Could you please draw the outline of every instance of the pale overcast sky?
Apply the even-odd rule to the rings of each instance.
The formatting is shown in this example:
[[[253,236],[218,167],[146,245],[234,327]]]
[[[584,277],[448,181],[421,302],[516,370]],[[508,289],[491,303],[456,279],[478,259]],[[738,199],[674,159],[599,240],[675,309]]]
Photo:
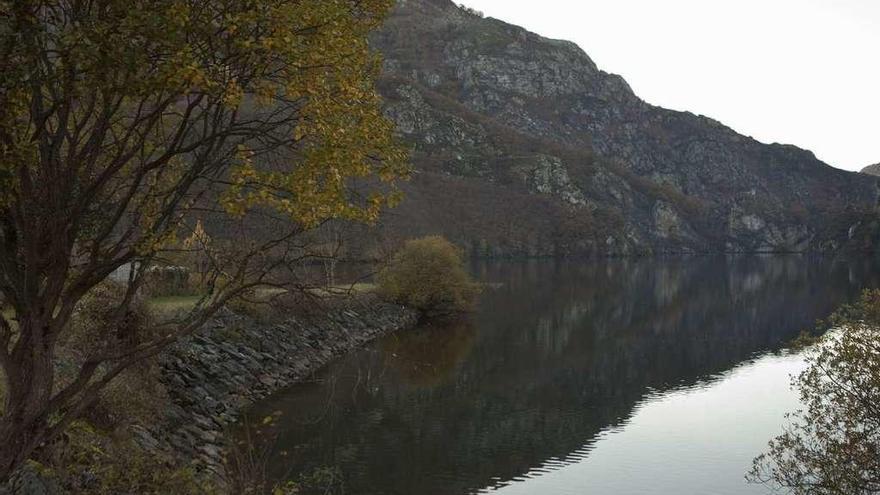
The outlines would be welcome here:
[[[880,161],[880,0],[459,0],[485,14],[523,27],[547,37],[571,40],[580,45],[603,70],[622,75],[645,101],[665,107],[707,115],[763,142],[791,143],[814,151],[819,158],[838,168],[856,170]]]

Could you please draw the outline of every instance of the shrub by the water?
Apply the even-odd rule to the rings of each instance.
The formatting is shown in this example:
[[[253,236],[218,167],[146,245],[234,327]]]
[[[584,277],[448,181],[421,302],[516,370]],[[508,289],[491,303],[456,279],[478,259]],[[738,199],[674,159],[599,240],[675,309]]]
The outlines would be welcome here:
[[[749,481],[765,483],[777,490],[798,495],[823,495],[880,493],[880,464],[877,457],[880,451],[880,393],[880,290],[865,291],[858,304],[842,308],[829,322],[833,329],[805,352],[808,368],[792,379],[803,405],[802,409],[790,415],[783,432],[770,443],[768,451],[756,459],[748,477]]]
[[[380,293],[389,300],[412,307],[430,315],[451,314],[471,310],[481,289],[472,279],[465,269],[461,251],[443,237],[437,235],[408,241],[404,246],[393,258],[390,263],[378,276],[378,284]]]

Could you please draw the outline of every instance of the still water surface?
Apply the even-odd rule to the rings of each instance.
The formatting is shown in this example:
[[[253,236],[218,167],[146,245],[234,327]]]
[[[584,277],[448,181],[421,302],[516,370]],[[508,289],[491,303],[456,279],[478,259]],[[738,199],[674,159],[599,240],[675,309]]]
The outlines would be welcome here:
[[[877,263],[788,256],[670,260],[494,263],[474,266],[476,277],[497,285],[483,295],[478,311],[466,320],[394,334],[322,371],[313,382],[298,385],[257,405],[253,417],[283,412],[273,431],[278,435],[270,469],[278,480],[329,471],[339,477],[332,492],[349,494],[452,495],[478,493],[519,494],[762,494],[768,489],[744,483],[743,475],[769,439],[781,430],[785,413],[798,407],[796,396],[789,389],[789,377],[804,367],[800,356],[783,351],[786,343],[865,288],[880,285]]]

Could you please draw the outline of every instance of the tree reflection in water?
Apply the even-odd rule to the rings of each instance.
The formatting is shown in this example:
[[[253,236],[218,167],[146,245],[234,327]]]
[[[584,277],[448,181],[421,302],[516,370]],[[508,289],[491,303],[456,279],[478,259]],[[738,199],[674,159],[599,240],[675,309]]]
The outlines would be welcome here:
[[[646,394],[705,382],[757,354],[776,350],[864,288],[878,286],[877,270],[873,261],[845,261],[795,256],[760,257],[710,257],[679,260],[489,263],[473,267],[479,279],[500,285],[484,294],[479,309],[469,320],[392,335],[368,349],[352,355],[321,373],[319,382],[297,386],[257,406],[255,414],[280,410],[286,413],[278,425],[280,447],[292,455],[275,459],[272,468],[277,475],[335,466],[344,476],[345,493],[447,495],[471,492],[515,478],[550,459],[564,460],[583,455],[601,431],[622,423]]]
[[[474,343],[476,332],[473,321],[467,316],[462,316],[455,319],[429,323],[417,329],[392,335],[382,341],[379,345],[387,361],[396,371],[404,382],[418,387],[433,387],[443,383],[470,352]]]

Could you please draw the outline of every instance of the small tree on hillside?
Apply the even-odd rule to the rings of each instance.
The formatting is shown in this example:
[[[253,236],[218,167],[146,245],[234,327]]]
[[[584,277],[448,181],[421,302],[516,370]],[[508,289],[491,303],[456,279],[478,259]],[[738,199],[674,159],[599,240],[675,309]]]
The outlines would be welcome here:
[[[4,413],[0,417],[0,483],[42,445],[49,443],[94,402],[106,385],[123,371],[202,325],[220,306],[244,290],[275,282],[268,275],[303,255],[295,236],[330,219],[371,221],[396,194],[389,184],[406,171],[405,155],[392,141],[392,124],[383,117],[373,82],[380,64],[369,49],[367,36],[393,6],[393,0],[109,0],[95,1],[24,0],[0,2],[0,302],[0,367],[5,385]],[[157,324],[148,340],[126,339],[122,322],[147,269],[194,230],[191,218],[231,218],[223,235],[213,229],[205,296],[191,313]],[[134,266],[114,317],[120,322],[97,335],[72,380],[59,383],[55,373],[58,346],[81,299],[121,266]],[[351,178],[364,178],[366,195],[353,193]]]
[[[388,299],[420,310],[431,315],[451,313],[466,311],[471,309],[480,290],[479,285],[475,283],[465,269],[460,250],[440,235],[407,241],[402,249],[395,254],[389,265],[378,274],[379,291]]]

